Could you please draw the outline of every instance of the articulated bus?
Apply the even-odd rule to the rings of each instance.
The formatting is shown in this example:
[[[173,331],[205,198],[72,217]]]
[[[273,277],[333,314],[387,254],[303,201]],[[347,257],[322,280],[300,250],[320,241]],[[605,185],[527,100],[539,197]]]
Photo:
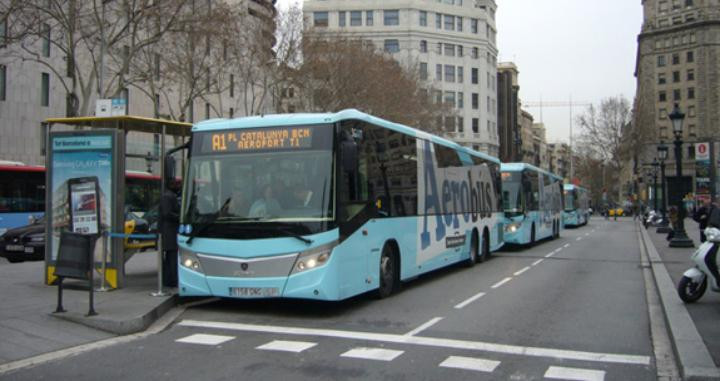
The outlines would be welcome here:
[[[503,206],[505,218],[505,227],[504,242],[511,244],[533,244],[537,241],[546,238],[558,238],[563,225],[562,211],[563,207],[563,178],[526,163],[503,163],[501,167],[502,176]]]
[[[10,229],[30,224],[33,220],[41,218],[45,212],[45,166],[28,165],[18,162],[0,161],[0,236]],[[126,171],[126,208],[128,212],[146,212],[152,209],[159,202],[160,184],[160,177],[149,173],[134,171]]]
[[[269,115],[236,119],[208,120],[193,126],[187,173],[184,185],[179,237],[179,290],[181,296],[215,296],[237,298],[288,298],[340,300],[371,291],[384,298],[397,290],[401,282],[457,262],[475,264],[502,246],[500,163],[497,159],[421,131],[374,117],[355,110],[345,110],[337,113]]]
[[[587,189],[573,184],[564,184],[564,208],[563,219],[565,226],[582,226],[587,224],[589,220],[589,201]]]

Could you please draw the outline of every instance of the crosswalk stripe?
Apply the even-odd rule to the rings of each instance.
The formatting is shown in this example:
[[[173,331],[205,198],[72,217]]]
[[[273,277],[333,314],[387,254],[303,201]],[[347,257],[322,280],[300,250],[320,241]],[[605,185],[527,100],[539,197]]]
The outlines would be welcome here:
[[[297,341],[291,341],[275,340],[266,344],[259,346],[255,349],[264,350],[282,351],[289,352],[293,352],[298,353],[313,347],[318,343]]]
[[[363,359],[383,361],[391,361],[403,353],[405,351],[392,350],[377,348],[358,347],[350,350],[342,354],[341,357],[345,357]]]
[[[456,356],[451,356],[438,365],[441,367],[462,369],[485,372],[493,372],[500,363],[499,361]]]
[[[196,344],[209,345],[218,345],[231,340],[235,338],[234,336],[212,335],[208,334],[194,334],[189,336],[176,340],[176,342]]]
[[[605,371],[576,368],[571,368],[552,366],[549,367],[544,376],[545,378],[566,380],[583,381],[604,381]]]

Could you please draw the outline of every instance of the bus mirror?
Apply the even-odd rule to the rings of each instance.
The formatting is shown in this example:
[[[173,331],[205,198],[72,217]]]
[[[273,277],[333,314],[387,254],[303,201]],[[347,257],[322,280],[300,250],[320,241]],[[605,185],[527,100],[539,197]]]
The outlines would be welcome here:
[[[164,168],[165,184],[168,185],[172,181],[175,179],[175,169],[176,165],[175,160],[173,156],[167,155],[164,160]]]
[[[342,161],[342,166],[345,171],[353,171],[357,168],[358,152],[357,145],[355,141],[349,140],[351,141],[343,141],[341,145]]]

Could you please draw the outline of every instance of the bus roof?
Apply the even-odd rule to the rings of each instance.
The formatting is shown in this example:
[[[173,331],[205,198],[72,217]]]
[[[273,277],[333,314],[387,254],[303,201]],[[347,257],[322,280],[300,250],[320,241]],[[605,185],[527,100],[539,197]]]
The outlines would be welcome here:
[[[192,128],[192,132],[198,132],[233,129],[301,125],[324,124],[331,124],[346,120],[360,120],[407,135],[427,140],[494,162],[500,163],[499,159],[481,152],[460,145],[444,138],[407,126],[370,115],[354,109],[347,109],[334,113],[309,113],[275,114],[228,119],[211,119],[196,123]]]
[[[501,163],[501,171],[519,172],[527,169],[530,170],[541,173],[554,178],[558,180],[563,180],[563,178],[555,174],[542,169],[527,163],[519,162],[513,163]]]

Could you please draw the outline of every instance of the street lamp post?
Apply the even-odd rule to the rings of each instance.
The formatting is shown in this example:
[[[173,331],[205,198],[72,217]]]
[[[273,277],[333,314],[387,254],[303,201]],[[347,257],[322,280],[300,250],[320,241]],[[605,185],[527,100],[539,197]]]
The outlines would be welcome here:
[[[685,114],[681,112],[677,103],[676,103],[673,110],[669,116],[672,123],[673,131],[675,138],[674,143],[675,149],[677,187],[681,187],[682,169],[682,130]],[[694,247],[693,241],[688,238],[684,228],[684,220],[686,212],[683,202],[682,197],[679,197],[677,203],[677,220],[674,226],[674,233],[669,245],[671,247]]]
[[[652,194],[653,196],[653,209],[657,214],[658,208],[657,186],[657,178],[659,163],[655,157],[652,164],[653,168],[652,174],[653,178],[653,190]]]
[[[660,160],[661,182],[661,214],[662,218],[656,232],[659,233],[665,234],[669,233],[672,229],[668,226],[667,205],[666,183],[665,166],[665,161],[668,156],[668,147],[664,145],[662,140],[657,148],[658,156]]]

